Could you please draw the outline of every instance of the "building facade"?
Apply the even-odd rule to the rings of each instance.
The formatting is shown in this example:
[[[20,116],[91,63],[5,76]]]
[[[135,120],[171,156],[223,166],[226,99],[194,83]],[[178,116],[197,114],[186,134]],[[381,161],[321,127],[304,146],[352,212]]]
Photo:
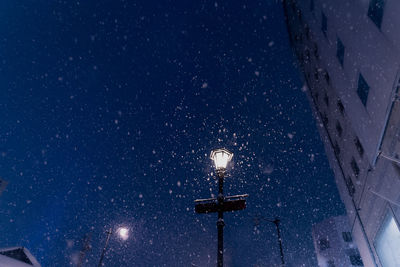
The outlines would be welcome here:
[[[3,267],[41,267],[41,266],[34,256],[33,256],[27,248],[23,247],[10,247],[12,248],[8,248],[0,249],[0,266]]]
[[[304,87],[312,107],[325,148],[341,198],[345,205],[353,238],[357,245],[365,266],[400,267],[400,100],[400,0],[284,0],[283,5],[291,43],[304,79]]]
[[[357,248],[352,238],[350,225],[346,216],[339,216],[335,217],[332,217],[321,222],[313,225],[312,230],[312,234],[314,245],[319,267],[349,266],[364,266]]]

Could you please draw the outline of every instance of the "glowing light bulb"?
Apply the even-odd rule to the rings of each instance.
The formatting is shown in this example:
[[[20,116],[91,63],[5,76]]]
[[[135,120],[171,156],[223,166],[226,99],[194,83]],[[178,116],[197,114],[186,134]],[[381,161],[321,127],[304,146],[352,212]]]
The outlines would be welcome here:
[[[225,170],[228,164],[232,158],[233,157],[233,153],[232,153],[226,149],[222,148],[222,149],[213,150],[211,153],[210,157],[214,162],[216,170]]]
[[[129,238],[129,229],[125,227],[121,227],[117,229],[117,233],[120,238],[125,241],[126,240]]]

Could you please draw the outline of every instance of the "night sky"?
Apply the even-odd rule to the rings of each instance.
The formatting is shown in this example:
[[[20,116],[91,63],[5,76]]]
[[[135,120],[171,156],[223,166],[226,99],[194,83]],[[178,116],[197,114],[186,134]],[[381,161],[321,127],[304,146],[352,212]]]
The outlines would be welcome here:
[[[87,266],[96,266],[109,227],[128,226],[132,234],[126,242],[113,235],[104,262],[105,266],[216,266],[216,214],[195,214],[193,200],[211,197],[217,190],[209,154],[212,149],[225,146],[235,154],[225,182],[225,192],[230,195],[249,193],[247,210],[225,214],[225,266],[274,266],[280,262],[278,245],[274,225],[265,221],[255,228],[253,216],[280,217],[282,221],[282,239],[287,266],[317,266],[311,235],[311,224],[344,213],[308,101],[305,94],[290,46],[281,1],[138,1],[108,0],[92,1],[5,0],[0,2],[0,177],[10,182],[0,198],[0,247],[25,246],[36,256],[43,266],[74,266],[85,234],[90,234],[92,248],[87,254]]]

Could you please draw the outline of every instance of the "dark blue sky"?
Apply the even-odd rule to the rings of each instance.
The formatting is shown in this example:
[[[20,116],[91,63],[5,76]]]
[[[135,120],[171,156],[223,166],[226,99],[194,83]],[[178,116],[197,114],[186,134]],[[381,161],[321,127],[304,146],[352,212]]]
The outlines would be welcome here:
[[[234,152],[233,168],[224,186],[227,194],[249,193],[248,208],[244,211],[226,215],[225,240],[225,266],[272,266],[280,262],[274,224],[262,224],[255,230],[253,218],[257,213],[267,217],[279,216],[282,221],[282,239],[288,266],[316,266],[310,232],[312,223],[344,212],[305,94],[301,90],[301,83],[290,48],[280,1],[98,1],[44,1],[1,1],[0,6],[0,154],[0,176],[10,183],[0,198],[0,247],[20,245],[28,247],[44,266],[68,266],[81,247],[81,238],[90,232],[93,249],[87,254],[88,266],[96,266],[105,238],[104,229],[126,225],[132,230],[131,239],[123,243],[113,236],[104,262],[106,266],[208,266],[214,266],[216,258],[216,215],[198,215],[194,213],[194,199],[210,197],[217,190],[209,154],[212,149],[223,146]]]

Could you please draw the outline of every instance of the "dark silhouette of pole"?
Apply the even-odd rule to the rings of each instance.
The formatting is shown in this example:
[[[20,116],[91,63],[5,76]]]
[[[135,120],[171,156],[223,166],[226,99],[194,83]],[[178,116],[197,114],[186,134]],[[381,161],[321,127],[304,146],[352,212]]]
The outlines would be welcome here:
[[[107,232],[106,230],[107,236],[104,248],[103,249],[99,262],[98,267],[101,267],[102,266],[102,262],[109,242],[111,234],[112,234],[112,228],[110,228]]]
[[[282,265],[283,266],[285,265],[283,252],[282,241],[280,231],[279,225],[280,221],[278,218],[275,218],[275,220],[273,222],[276,226],[278,238],[280,250],[280,253]]]
[[[223,187],[224,171],[219,171],[221,172],[217,172],[219,189],[218,194],[217,200],[218,210],[218,218],[217,225],[218,233],[218,237],[217,266],[219,267],[223,267],[223,228],[225,224],[224,222],[223,215],[223,201],[224,203]]]
[[[276,227],[277,234],[280,251],[280,255],[281,261],[282,266],[285,266],[284,256],[283,251],[282,240],[280,230],[280,219],[276,217],[274,220],[270,220],[265,218],[261,216],[258,216],[254,218],[255,220],[255,224],[257,225],[259,224],[259,220],[264,220],[268,222],[274,223]]]

